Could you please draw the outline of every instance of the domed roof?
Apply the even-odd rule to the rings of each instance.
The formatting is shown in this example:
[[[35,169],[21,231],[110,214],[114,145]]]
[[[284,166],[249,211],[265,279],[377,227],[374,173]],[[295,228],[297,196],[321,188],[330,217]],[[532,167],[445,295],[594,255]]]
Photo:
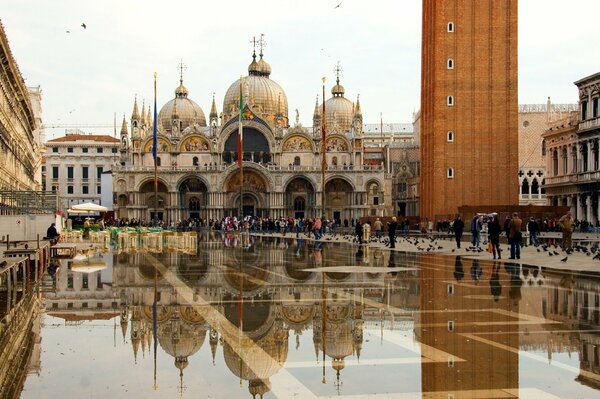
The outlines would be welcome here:
[[[326,118],[326,126],[327,134],[345,133],[351,130],[355,109],[354,103],[344,97],[345,89],[340,83],[338,77],[335,84],[331,90],[333,96],[325,102]],[[318,98],[315,106],[314,117],[320,119],[322,106],[318,104]]]
[[[158,126],[163,133],[173,133],[173,121],[178,120],[180,125],[176,127],[177,132],[181,133],[185,129],[190,126],[197,124],[203,127],[207,126],[204,112],[198,104],[188,98],[189,91],[183,84],[181,79],[180,84],[175,90],[175,98],[166,103],[161,109],[158,115]]]
[[[243,78],[243,94],[245,101],[248,101],[251,109],[260,117],[273,124],[278,112],[284,120],[286,125],[288,120],[288,106],[287,97],[281,86],[269,78],[272,70],[270,66],[262,57],[257,62],[254,54],[253,59],[248,68],[249,75]],[[223,107],[224,123],[238,114],[240,90],[240,80],[236,79],[228,89],[224,98]]]
[[[180,320],[173,320],[175,321],[165,323],[159,326],[157,333],[159,343],[165,352],[172,356],[177,360],[176,364],[182,364],[186,363],[187,357],[191,356],[199,351],[205,339],[206,331],[200,327],[187,324]]]
[[[282,340],[278,340],[271,334],[260,340],[256,341],[256,345],[263,350],[248,350],[241,360],[240,355],[234,350],[226,340],[223,345],[223,353],[226,365],[234,375],[245,380],[266,380],[278,372],[286,362],[288,353],[288,341],[287,336]],[[251,343],[247,342],[243,342],[244,347],[251,347]]]

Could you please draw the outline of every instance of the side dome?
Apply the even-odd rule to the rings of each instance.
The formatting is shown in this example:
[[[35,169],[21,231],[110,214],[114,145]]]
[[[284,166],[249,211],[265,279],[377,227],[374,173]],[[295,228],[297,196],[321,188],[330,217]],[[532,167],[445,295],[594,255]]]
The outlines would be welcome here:
[[[188,127],[197,124],[202,127],[207,127],[205,115],[201,107],[195,102],[188,98],[189,92],[180,79],[180,84],[175,90],[175,98],[164,104],[159,113],[158,118],[158,126],[164,134],[179,134]]]
[[[243,90],[242,94],[254,113],[274,126],[276,119],[282,120],[284,125],[288,126],[288,104],[287,97],[281,86],[269,78],[271,71],[270,65],[261,57],[257,62],[254,55],[253,60],[248,69],[249,75],[243,78]],[[240,88],[241,81],[238,79],[232,83],[225,95],[223,105],[223,114],[224,118],[223,123],[238,115]]]
[[[349,100],[344,97],[345,88],[340,84],[338,79],[335,86],[333,86],[332,91],[333,96],[325,102],[326,120],[326,128],[328,133],[344,133],[351,130],[354,113],[354,104]]]

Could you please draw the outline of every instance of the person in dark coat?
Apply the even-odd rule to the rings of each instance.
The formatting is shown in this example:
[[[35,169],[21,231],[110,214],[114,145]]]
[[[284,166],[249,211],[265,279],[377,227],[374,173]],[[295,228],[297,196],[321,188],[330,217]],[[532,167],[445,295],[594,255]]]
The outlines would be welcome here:
[[[390,223],[388,223],[388,234],[390,242],[390,248],[395,248],[395,238],[396,232],[398,225],[396,217],[392,217],[392,219]]]
[[[457,245],[457,248],[460,248],[460,245],[464,229],[464,223],[462,220],[460,215],[457,215],[457,216],[453,223],[453,228],[456,241]]]
[[[494,215],[493,219],[488,225],[489,240],[492,246],[493,259],[496,259],[496,253],[499,260],[501,259],[499,239],[502,229],[497,215]]]
[[[358,243],[361,244],[363,241],[363,227],[359,219],[358,219],[355,224],[355,232],[357,236]]]

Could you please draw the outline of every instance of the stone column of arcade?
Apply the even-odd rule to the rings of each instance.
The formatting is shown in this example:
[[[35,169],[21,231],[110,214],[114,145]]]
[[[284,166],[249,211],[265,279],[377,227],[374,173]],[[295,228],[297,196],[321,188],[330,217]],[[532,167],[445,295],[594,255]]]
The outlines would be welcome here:
[[[585,211],[585,207],[583,195],[581,195],[574,197],[576,198],[577,206],[577,214],[576,219],[581,221],[586,219]]]

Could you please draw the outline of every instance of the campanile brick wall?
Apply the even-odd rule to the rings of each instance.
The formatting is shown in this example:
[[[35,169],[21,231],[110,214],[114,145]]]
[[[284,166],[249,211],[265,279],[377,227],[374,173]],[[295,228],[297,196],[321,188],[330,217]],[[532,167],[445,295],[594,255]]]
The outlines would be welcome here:
[[[460,205],[518,205],[518,89],[517,66],[517,0],[423,0],[423,15],[421,111],[421,217],[432,220],[455,213]],[[454,179],[446,178],[449,167],[454,170]],[[454,106],[447,106],[448,95],[453,97]],[[453,131],[453,142],[448,142],[446,134]],[[448,58],[453,60],[453,69],[448,69]],[[453,23],[453,32],[448,31],[448,23]]]

